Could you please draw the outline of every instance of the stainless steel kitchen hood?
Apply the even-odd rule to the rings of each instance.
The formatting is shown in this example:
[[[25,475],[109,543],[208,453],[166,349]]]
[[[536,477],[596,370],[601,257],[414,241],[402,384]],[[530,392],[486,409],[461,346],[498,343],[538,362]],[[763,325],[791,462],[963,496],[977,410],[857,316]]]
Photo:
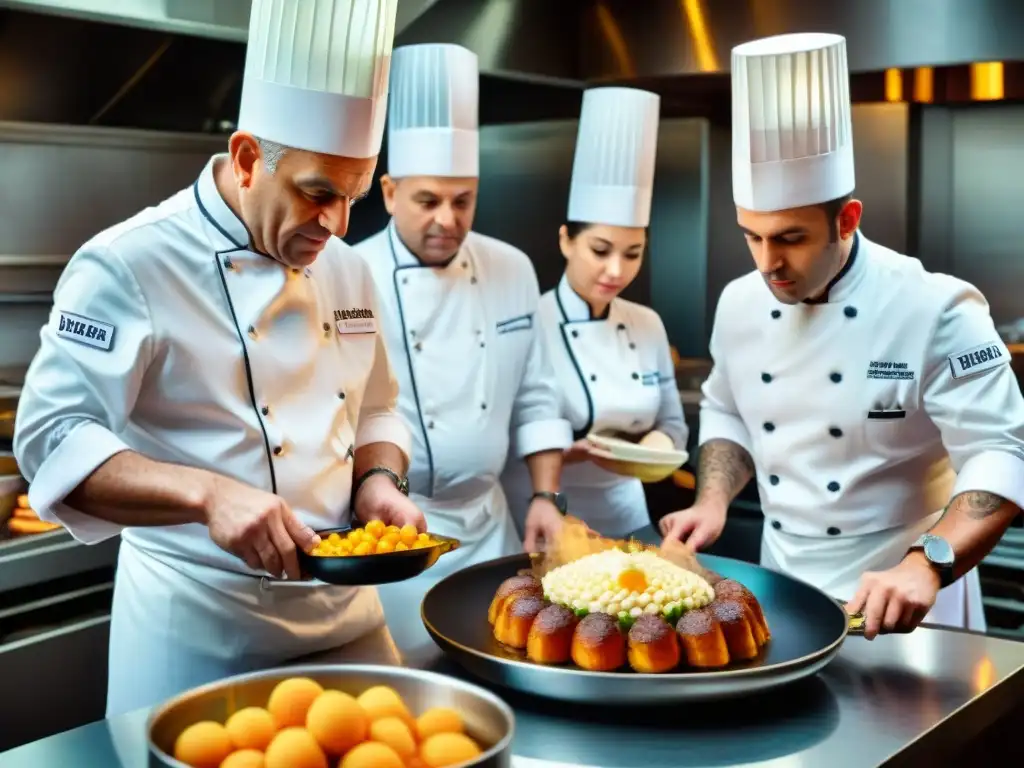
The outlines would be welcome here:
[[[251,0],[0,0],[0,6],[9,8],[107,23],[117,24],[164,32],[245,43],[247,37]],[[436,4],[439,0],[401,0],[398,6],[395,32],[400,33],[426,10]]]

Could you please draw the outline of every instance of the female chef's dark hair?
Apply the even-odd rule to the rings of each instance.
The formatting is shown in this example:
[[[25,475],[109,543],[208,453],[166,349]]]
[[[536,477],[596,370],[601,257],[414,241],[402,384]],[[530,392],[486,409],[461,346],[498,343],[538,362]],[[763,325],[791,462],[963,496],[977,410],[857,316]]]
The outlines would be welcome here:
[[[583,232],[595,224],[588,222],[567,221],[564,224],[568,238],[572,241]],[[647,227],[644,227],[645,235],[649,234]]]

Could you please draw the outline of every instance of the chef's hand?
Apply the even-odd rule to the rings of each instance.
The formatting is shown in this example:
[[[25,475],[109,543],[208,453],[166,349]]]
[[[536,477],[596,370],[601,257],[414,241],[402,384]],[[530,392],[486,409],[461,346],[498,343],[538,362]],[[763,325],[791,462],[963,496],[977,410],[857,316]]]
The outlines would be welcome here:
[[[413,524],[420,533],[427,531],[427,527],[424,515],[414,502],[399,490],[392,479],[382,473],[367,478],[359,488],[354,504],[355,516],[364,523],[375,519],[380,520],[386,524],[400,527]]]
[[[525,522],[524,541],[524,551],[531,553],[543,551],[543,546],[552,541],[561,529],[565,522],[565,518],[552,501],[542,498],[538,498],[533,500],[529,506]]]
[[[899,565],[885,571],[865,573],[861,580],[861,585],[854,598],[847,603],[846,609],[849,614],[863,613],[864,618],[864,637],[870,640],[882,633],[909,632],[918,626],[935,603],[940,587],[939,577],[919,552],[909,554]]]
[[[677,539],[689,545],[694,551],[702,549],[714,543],[722,533],[726,522],[727,510],[718,505],[696,503],[693,507],[666,515],[659,522],[659,529],[665,539]]]
[[[590,460],[591,458],[590,449],[594,445],[584,438],[576,441],[567,449],[563,453],[563,464],[572,464]]]
[[[262,569],[274,577],[298,580],[301,574],[296,552],[296,546],[307,552],[319,544],[320,538],[314,531],[300,521],[282,498],[223,476],[214,475],[204,514],[211,539],[221,548],[245,561],[254,570]]]

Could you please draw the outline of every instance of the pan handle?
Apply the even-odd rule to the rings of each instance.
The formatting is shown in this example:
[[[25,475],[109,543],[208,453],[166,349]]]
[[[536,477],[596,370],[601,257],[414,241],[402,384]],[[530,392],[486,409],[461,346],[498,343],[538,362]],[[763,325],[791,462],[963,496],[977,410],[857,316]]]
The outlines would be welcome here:
[[[451,538],[446,538],[436,545],[440,550],[441,555],[443,555],[458,549],[461,543],[459,540]]]
[[[864,629],[865,617],[861,611],[848,617],[848,634],[855,635],[863,635]],[[840,600],[835,600],[845,612],[846,608],[846,601]]]

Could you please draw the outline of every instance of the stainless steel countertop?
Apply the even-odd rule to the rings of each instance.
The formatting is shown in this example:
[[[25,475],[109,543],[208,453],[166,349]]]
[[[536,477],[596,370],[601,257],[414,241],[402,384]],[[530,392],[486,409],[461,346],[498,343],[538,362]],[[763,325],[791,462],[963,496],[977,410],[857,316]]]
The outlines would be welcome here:
[[[519,757],[604,768],[662,768],[726,766],[756,766],[776,768],[866,768],[882,765],[921,765],[925,754],[936,748],[947,754],[965,745],[987,726],[1024,702],[1024,644],[953,631],[922,628],[909,635],[881,637],[872,642],[851,635],[838,656],[819,676],[767,695],[704,707],[618,708],[597,703],[592,706],[569,706],[494,688],[515,710],[517,719],[514,753]],[[59,734],[0,755],[0,768],[78,767],[143,768],[147,765],[145,738],[146,709]],[[418,665],[471,680],[440,654],[422,660]]]

